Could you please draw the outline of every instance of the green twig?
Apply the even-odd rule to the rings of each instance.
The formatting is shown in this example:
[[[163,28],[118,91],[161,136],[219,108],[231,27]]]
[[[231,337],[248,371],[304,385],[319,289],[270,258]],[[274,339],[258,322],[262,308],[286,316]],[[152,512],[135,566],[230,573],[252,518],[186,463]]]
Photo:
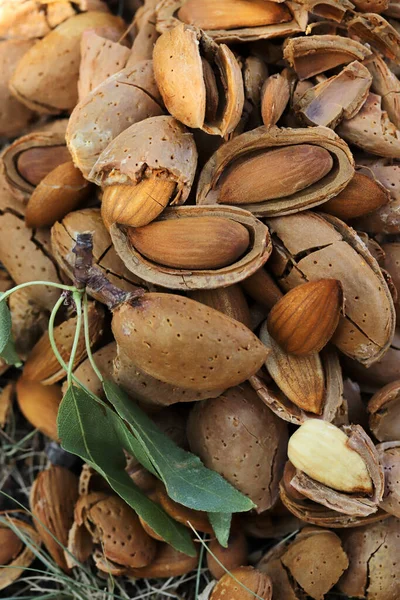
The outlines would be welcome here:
[[[75,304],[77,313],[77,324],[73,343],[70,355],[67,372],[67,377],[68,385],[70,386],[72,382],[73,374],[74,363],[79,342],[81,332],[82,322],[82,293],[77,291],[73,293],[73,300]]]
[[[83,304],[84,326],[85,342],[88,358],[94,372],[99,379],[102,384],[104,380],[102,375],[95,362],[91,349],[91,344],[89,328],[88,305],[88,300],[86,292],[83,297]]]
[[[54,336],[54,325],[55,321],[58,311],[63,303],[65,299],[61,296],[57,301],[50,315],[48,326],[48,331],[50,344],[54,354],[60,364],[67,373],[68,367],[61,355],[58,349]]]
[[[75,286],[71,286],[59,284],[53,282],[39,281],[31,281],[33,282],[28,282],[20,284],[3,293],[0,297],[0,301],[4,300],[10,296],[11,294],[20,289],[34,285],[42,285],[50,287],[55,287],[63,291],[77,292],[77,288]]]

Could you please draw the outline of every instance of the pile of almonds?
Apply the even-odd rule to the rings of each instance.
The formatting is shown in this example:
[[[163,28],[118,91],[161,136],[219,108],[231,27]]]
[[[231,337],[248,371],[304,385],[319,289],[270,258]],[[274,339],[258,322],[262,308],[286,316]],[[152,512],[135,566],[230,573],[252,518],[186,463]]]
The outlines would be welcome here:
[[[138,487],[176,521],[199,532],[207,542],[206,562],[215,584],[209,588],[209,600],[321,600],[334,590],[344,597],[385,600],[400,599],[400,329],[396,330],[396,316],[400,316],[400,5],[398,0],[128,0],[120,17],[115,3],[101,0],[2,0],[0,11],[0,136],[5,143],[0,158],[0,291],[34,280],[68,285],[75,281],[75,249],[81,233],[92,234],[94,267],[109,286],[88,286],[90,342],[99,371],[123,388],[176,444],[192,452],[255,503],[254,511],[234,515],[227,549],[217,542],[207,514],[182,506],[169,497],[165,487],[131,455],[125,469]],[[172,549],[88,464],[71,471],[54,460],[35,479],[30,496],[31,524],[19,510],[0,514],[0,590],[12,584],[36,558],[15,532],[16,527],[46,550],[66,574],[86,563],[104,573],[136,579],[177,577],[197,568],[198,560]],[[1,358],[0,373],[8,382],[0,394],[0,425],[6,427],[15,397],[20,412],[33,427],[58,444],[57,410],[66,389],[65,372],[54,355],[47,330],[50,314],[61,293],[53,286],[21,288],[9,298],[13,336],[23,369],[13,369]],[[63,361],[69,361],[77,322],[75,311],[65,304],[56,322],[54,337]],[[74,375],[93,393],[104,399],[101,384],[92,367],[82,331],[74,361]],[[111,302],[106,290],[119,290],[125,302]]]

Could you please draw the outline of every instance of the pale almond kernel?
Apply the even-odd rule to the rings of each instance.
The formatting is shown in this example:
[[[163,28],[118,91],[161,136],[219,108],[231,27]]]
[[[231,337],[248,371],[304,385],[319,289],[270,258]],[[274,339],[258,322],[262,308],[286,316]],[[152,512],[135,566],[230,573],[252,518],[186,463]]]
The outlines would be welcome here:
[[[240,159],[232,165],[223,179],[221,184],[218,202],[222,204],[244,205],[289,196],[312,185],[329,173],[333,165],[333,160],[330,154],[326,149],[309,144],[298,144],[268,151]]]

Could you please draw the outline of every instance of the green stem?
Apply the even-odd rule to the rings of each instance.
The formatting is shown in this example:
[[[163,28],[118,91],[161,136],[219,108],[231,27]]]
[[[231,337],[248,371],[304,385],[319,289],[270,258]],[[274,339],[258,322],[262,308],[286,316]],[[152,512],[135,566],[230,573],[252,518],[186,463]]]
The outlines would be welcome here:
[[[73,371],[74,363],[79,342],[81,332],[82,322],[82,293],[78,291],[73,293],[73,299],[76,307],[77,315],[77,324],[73,343],[71,351],[70,356],[67,372],[67,376],[68,386],[70,386],[72,382]]]
[[[85,342],[88,358],[94,372],[99,379],[102,384],[104,379],[101,373],[96,364],[91,350],[90,335],[89,329],[88,306],[88,300],[86,292],[83,297],[84,326]]]
[[[31,281],[33,282],[28,282],[20,284],[3,293],[0,297],[0,301],[4,300],[10,296],[11,294],[20,289],[34,285],[44,285],[50,287],[55,287],[61,290],[66,291],[76,292],[77,288],[74,286],[69,286],[52,282],[40,281]]]
[[[67,373],[68,367],[61,355],[57,347],[54,336],[54,324],[57,313],[64,301],[64,298],[61,296],[57,301],[50,315],[48,327],[49,339],[52,350],[58,361]]]

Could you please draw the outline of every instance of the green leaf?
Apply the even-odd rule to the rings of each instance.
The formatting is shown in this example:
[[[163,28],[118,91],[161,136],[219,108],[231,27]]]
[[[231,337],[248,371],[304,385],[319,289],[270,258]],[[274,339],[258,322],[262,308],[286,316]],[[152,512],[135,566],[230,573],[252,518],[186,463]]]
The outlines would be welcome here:
[[[228,546],[229,537],[232,518],[232,513],[209,513],[208,516],[213,529],[219,543],[225,548]]]
[[[154,531],[179,551],[192,556],[196,554],[189,530],[169,517],[159,506],[147,498],[133,482],[125,471],[126,461],[121,445],[120,436],[115,429],[120,427],[117,423],[124,425],[119,417],[101,401],[96,402],[90,394],[81,388],[70,386],[61,403],[58,415],[58,431],[62,446],[66,450],[79,456],[101,474],[117,494],[121,496]]]
[[[11,314],[7,304],[5,300],[0,301],[0,355],[6,347],[11,337],[11,331],[12,325]]]
[[[15,349],[14,341],[11,337],[5,347],[0,354],[1,357],[5,360],[7,364],[12,365],[19,367],[23,364]]]
[[[221,476],[217,473],[205,467],[198,457],[181,449],[171,440],[159,430],[155,424],[114,382],[105,379],[103,386],[108,400],[115,408],[118,414],[129,423],[138,441],[139,441],[167,489],[168,495],[177,502],[192,509],[218,513],[227,512],[241,512],[250,510],[255,506],[252,501],[237,490]]]

